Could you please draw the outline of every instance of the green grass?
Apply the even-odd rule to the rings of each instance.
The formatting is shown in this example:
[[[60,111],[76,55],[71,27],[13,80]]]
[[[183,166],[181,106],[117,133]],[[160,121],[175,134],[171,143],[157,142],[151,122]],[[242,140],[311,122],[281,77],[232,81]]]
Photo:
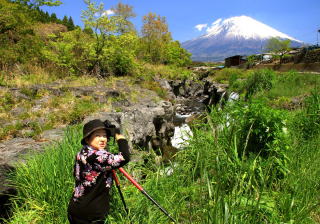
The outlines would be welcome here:
[[[16,186],[18,193],[14,200],[13,209],[15,211],[10,223],[22,224],[23,223],[65,223],[66,219],[66,207],[72,191],[73,183],[72,177],[73,161],[76,150],[80,147],[78,139],[80,138],[80,128],[75,127],[75,128],[67,130],[65,139],[60,143],[48,147],[43,154],[34,155],[30,155],[27,163],[18,165],[16,171],[12,177],[14,186]]]
[[[267,93],[267,95],[270,99],[274,99],[279,97],[281,96],[290,98],[303,95],[307,93],[310,89],[320,86],[320,77],[318,74],[302,73],[298,73],[294,71],[283,73],[278,74],[277,78],[272,89]]]
[[[226,114],[240,108],[231,105],[223,111],[219,110],[214,110],[206,117],[207,123],[198,122],[193,128],[194,136],[190,141],[190,145],[185,150],[179,151],[171,162],[156,165],[155,157],[152,153],[148,155],[148,162],[132,162],[124,168],[143,186],[146,191],[180,223],[309,223],[318,223],[320,214],[319,205],[320,187],[319,183],[320,173],[320,134],[315,135],[310,138],[304,138],[300,130],[296,130],[296,124],[309,125],[301,116],[305,116],[309,119],[305,112],[296,117],[292,112],[286,116],[288,130],[286,135],[287,149],[281,155],[285,155],[286,163],[281,162],[282,158],[276,153],[270,153],[264,156],[254,151],[244,155],[241,149],[251,143],[240,144],[241,131],[247,130],[248,137],[256,130],[265,131],[265,124],[270,125],[267,121],[263,120],[264,114],[259,115],[259,107],[249,107],[252,112],[256,111],[255,120],[262,119],[258,126],[248,130],[238,125],[241,115],[233,123]],[[75,126],[67,130],[64,141],[55,146],[48,147],[45,153],[30,157],[25,165],[21,164],[13,175],[13,181],[18,190],[18,194],[14,201],[13,218],[7,222],[20,224],[29,223],[67,223],[66,210],[73,186],[72,169],[74,155],[79,150],[81,135],[81,126]],[[110,213],[107,224],[124,223],[170,223],[169,219],[128,181],[122,174],[118,173],[122,189],[129,211],[129,217],[125,212],[116,189],[112,190],[113,196]],[[173,172],[170,176],[165,174],[165,169],[173,168]],[[271,150],[279,150],[273,147],[281,146],[281,142],[273,143]],[[229,126],[225,126],[227,119],[231,122]],[[286,170],[281,175],[278,170]],[[278,113],[271,109],[269,113]],[[247,113],[248,119],[252,113]]]

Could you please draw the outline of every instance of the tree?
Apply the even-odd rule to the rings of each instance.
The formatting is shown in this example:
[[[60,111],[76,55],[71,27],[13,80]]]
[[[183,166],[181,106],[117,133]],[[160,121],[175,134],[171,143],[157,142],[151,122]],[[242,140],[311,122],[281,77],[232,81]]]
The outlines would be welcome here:
[[[55,13],[52,13],[50,17],[50,21],[54,23],[57,23],[58,21],[58,19]]]
[[[135,29],[133,23],[128,20],[137,16],[136,15],[133,11],[133,7],[126,4],[119,3],[114,7],[113,6],[112,10],[115,14],[116,17],[118,17],[118,22],[117,27],[120,34],[123,34],[129,32],[135,32]]]
[[[42,51],[46,59],[54,63],[60,67],[66,69],[71,73],[78,74],[82,74],[86,73],[91,64],[91,55],[93,38],[89,35],[85,33],[79,28],[72,31],[63,33],[58,36],[56,36],[53,40],[48,42],[46,48]]]
[[[32,8],[34,8],[46,5],[49,6],[58,6],[62,4],[63,3],[59,0],[16,0],[13,2],[16,2],[27,5]]]
[[[280,59],[280,64],[282,63],[282,59],[285,53],[286,53],[289,51],[290,51],[291,40],[287,39],[283,39],[283,40],[279,38],[270,38],[267,43],[265,47],[266,50],[272,52],[273,52],[279,55]]]
[[[29,16],[32,14],[31,10],[23,5],[15,3],[5,0],[0,0],[0,67],[9,67],[17,63],[35,62],[41,56],[40,52],[43,44],[41,40],[34,34],[33,26],[35,21],[33,16]],[[36,9],[32,11],[37,12]]]
[[[91,62],[90,74],[94,73],[95,75],[102,76],[114,74],[115,75],[121,75],[130,74],[134,69],[135,64],[134,60],[136,48],[137,36],[133,33],[127,33],[119,35],[117,24],[119,24],[119,16],[110,16],[105,12],[103,3],[97,5],[89,0],[84,0],[88,8],[87,10],[83,11],[82,16],[86,29],[89,33],[92,28],[94,40],[95,39],[91,56]]]
[[[91,27],[87,26],[86,25],[83,29],[83,32],[91,36],[95,35],[94,34],[94,33]]]
[[[65,15],[62,20],[62,24],[66,26],[68,25],[68,17]]]
[[[86,28],[90,28],[94,31],[95,39],[95,44],[94,48],[95,50],[95,54],[94,61],[92,66],[91,71],[100,72],[103,66],[102,64],[103,58],[103,50],[106,46],[107,42],[107,38],[111,35],[115,33],[116,29],[116,22],[113,18],[108,16],[104,9],[104,5],[102,2],[98,5],[90,0],[84,0],[87,5],[87,10],[82,11],[82,18]]]
[[[169,32],[165,17],[162,17],[153,13],[149,13],[149,14],[143,17],[142,38],[143,58],[154,63],[164,63],[164,54],[165,54],[164,50],[167,44],[172,40],[170,31]]]
[[[167,45],[165,51],[165,59],[164,63],[167,64],[173,64],[179,66],[185,66],[191,63],[191,58],[190,60],[191,54],[192,53],[186,52],[188,51],[183,48],[182,49],[179,41],[172,41],[168,44]]]
[[[75,29],[75,27],[72,17],[70,16],[68,20],[67,25],[68,30],[70,30],[70,31]]]

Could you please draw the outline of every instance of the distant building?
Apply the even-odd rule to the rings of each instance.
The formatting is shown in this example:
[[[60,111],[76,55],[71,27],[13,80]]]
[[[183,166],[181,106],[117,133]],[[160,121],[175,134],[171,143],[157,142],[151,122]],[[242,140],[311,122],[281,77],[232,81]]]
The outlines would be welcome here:
[[[263,54],[262,59],[262,61],[266,62],[267,61],[271,61],[273,57],[272,54]]]
[[[247,61],[245,57],[240,55],[236,55],[234,56],[230,56],[232,57],[225,58],[225,67],[238,66],[246,62]]]

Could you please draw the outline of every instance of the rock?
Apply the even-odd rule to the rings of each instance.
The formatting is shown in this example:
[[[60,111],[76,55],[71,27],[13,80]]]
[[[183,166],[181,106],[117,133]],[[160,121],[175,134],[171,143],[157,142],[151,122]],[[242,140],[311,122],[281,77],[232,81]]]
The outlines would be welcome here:
[[[167,81],[171,88],[172,93],[175,97],[176,108],[176,112],[180,114],[187,114],[189,113],[194,114],[203,113],[207,106],[215,105],[220,102],[221,97],[227,92],[228,85],[224,84],[213,83],[209,80],[204,79],[199,81],[195,82],[191,80],[171,80]],[[167,87],[168,91],[171,89]],[[159,82],[164,83],[159,80]]]
[[[47,130],[42,133],[41,133],[40,137],[41,141],[57,142],[63,139],[64,135],[64,128],[55,128],[57,129]]]
[[[25,108],[19,107],[15,107],[17,108],[13,108],[10,112],[12,115],[16,117],[20,115],[21,114],[25,113],[27,110]]]
[[[119,112],[103,112],[92,115],[84,119],[84,123],[94,119],[108,120],[115,125],[121,129],[123,133],[127,138],[131,147],[134,145],[143,148],[148,149],[153,146],[156,146],[150,142],[154,139],[161,139],[162,143],[156,145],[162,145],[167,144],[168,133],[170,133],[170,129],[174,130],[173,119],[174,113],[173,106],[170,102],[166,101],[161,101],[158,105],[147,102],[141,105],[135,105],[122,109],[125,111]]]

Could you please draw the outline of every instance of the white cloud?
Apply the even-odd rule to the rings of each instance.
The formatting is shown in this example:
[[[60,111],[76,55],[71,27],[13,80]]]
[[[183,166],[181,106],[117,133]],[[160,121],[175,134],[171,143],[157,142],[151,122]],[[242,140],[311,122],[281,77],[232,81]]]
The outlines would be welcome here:
[[[207,24],[199,24],[194,27],[200,31],[203,31],[201,30],[207,27]]]
[[[104,12],[102,15],[103,16],[107,16],[115,14],[115,12],[110,9],[109,9],[105,11]]]

